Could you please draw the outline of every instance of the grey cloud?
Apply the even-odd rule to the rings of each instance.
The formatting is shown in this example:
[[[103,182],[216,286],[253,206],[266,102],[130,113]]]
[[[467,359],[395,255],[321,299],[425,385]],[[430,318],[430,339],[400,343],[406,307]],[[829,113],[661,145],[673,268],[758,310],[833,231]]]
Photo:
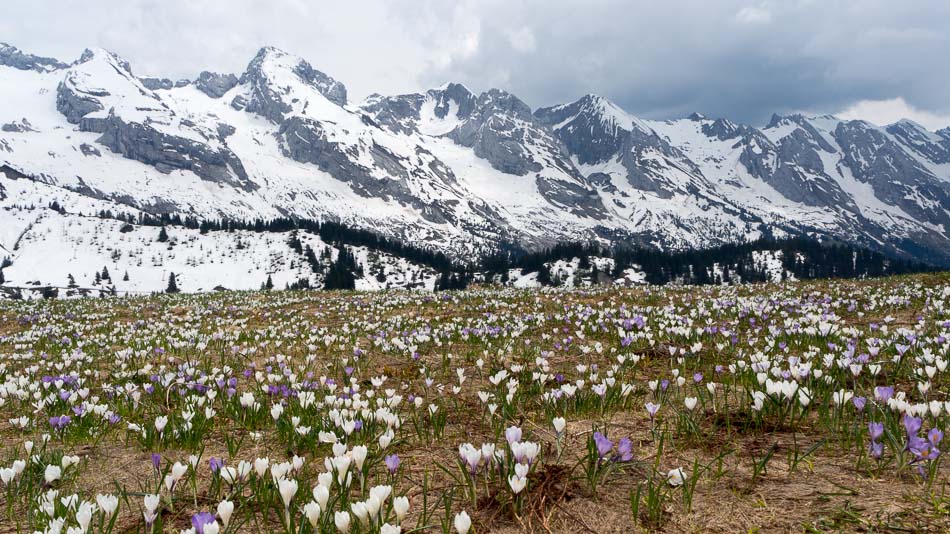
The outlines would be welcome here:
[[[346,83],[352,96],[417,91],[449,81],[460,81],[477,90],[496,86],[513,92],[534,107],[571,100],[591,91],[606,96],[637,115],[653,118],[678,117],[694,111],[744,122],[763,123],[771,113],[793,111],[836,112],[864,100],[883,100],[901,97],[914,108],[940,115],[950,115],[950,71],[944,64],[950,55],[950,3],[939,0],[897,2],[882,0],[701,1],[541,0],[391,0],[330,2],[241,0],[217,1],[150,0],[96,1],[5,0],[0,39],[33,52],[71,61],[87,46],[105,46],[130,60],[137,73],[173,78],[194,77],[202,70],[239,73],[260,46],[271,44],[305,57],[317,68]]]

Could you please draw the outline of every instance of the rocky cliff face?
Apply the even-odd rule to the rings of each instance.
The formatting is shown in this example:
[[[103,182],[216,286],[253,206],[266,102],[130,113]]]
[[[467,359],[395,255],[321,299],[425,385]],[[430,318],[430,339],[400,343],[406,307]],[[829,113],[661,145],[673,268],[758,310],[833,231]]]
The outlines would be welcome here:
[[[49,72],[66,68],[68,65],[55,59],[28,54],[11,45],[4,43],[0,43],[0,65],[6,66],[22,70],[29,70],[41,73]]]
[[[220,98],[238,84],[239,80],[234,74],[221,74],[202,71],[195,83],[196,88],[212,98]]]
[[[134,123],[127,123],[112,113],[104,119],[85,119],[80,121],[80,129],[102,134],[96,141],[116,153],[151,166],[161,173],[167,174],[175,170],[190,171],[199,177],[210,182],[222,183],[252,191],[257,188],[256,184],[249,182],[241,160],[224,145],[226,134],[218,138],[218,149],[204,143],[181,137],[164,134],[146,124]]]
[[[473,255],[512,242],[535,247],[565,240],[595,240],[671,248],[700,247],[770,235],[805,233],[830,236],[902,255],[950,265],[950,128],[932,133],[909,121],[879,127],[832,117],[776,116],[762,128],[694,115],[680,120],[648,121],[634,117],[604,98],[591,94],[567,104],[534,110],[515,95],[496,88],[477,94],[455,82],[420,93],[371,97],[357,106],[348,102],[346,86],[298,57],[270,47],[261,49],[241,75],[201,72],[194,81],[136,77],[129,63],[104,50],[89,50],[71,65],[0,44],[0,95],[10,104],[0,110],[0,167],[11,170],[0,178],[5,203],[30,204],[22,184],[31,181],[64,193],[76,210],[94,201],[98,209],[169,212],[198,217],[262,218],[287,215],[342,221],[462,255]]]

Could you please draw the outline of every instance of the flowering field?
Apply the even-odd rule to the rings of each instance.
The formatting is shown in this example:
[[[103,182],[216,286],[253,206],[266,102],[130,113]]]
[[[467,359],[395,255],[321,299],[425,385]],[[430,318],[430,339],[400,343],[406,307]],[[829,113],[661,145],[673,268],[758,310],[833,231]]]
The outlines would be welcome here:
[[[230,532],[637,532],[947,532],[950,526],[949,470],[942,463],[943,431],[950,428],[950,274],[849,282],[838,281],[766,286],[563,290],[475,290],[452,294],[272,292],[0,303],[0,532],[188,532],[207,534]]]

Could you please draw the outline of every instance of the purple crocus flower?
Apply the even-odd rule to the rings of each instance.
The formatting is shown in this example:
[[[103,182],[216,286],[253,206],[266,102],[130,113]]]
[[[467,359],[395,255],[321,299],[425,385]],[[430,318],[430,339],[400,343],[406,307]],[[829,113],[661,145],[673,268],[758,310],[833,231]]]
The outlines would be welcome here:
[[[883,443],[872,441],[869,446],[868,451],[870,456],[875,459],[880,459],[883,454],[883,450],[884,446]]]
[[[71,421],[71,417],[67,415],[60,416],[54,416],[49,419],[50,424],[55,430],[60,431],[64,429]]]
[[[928,433],[928,439],[932,446],[935,447],[940,443],[944,436],[944,433],[940,430],[936,428],[932,428]]]
[[[903,419],[903,424],[908,436],[916,436],[921,428],[922,424],[922,419],[908,415],[905,415]]]
[[[660,407],[659,405],[651,402],[647,402],[645,406],[651,419],[653,419],[657,413]]]
[[[616,459],[617,461],[626,462],[633,460],[632,443],[630,439],[626,437],[620,439],[617,445],[617,454]]]
[[[398,469],[400,464],[400,458],[395,454],[391,455],[387,455],[385,458],[385,464],[390,473],[390,474],[394,474]]]
[[[594,441],[600,458],[602,459],[606,457],[610,452],[613,448],[613,442],[609,440],[606,436],[599,432],[595,432],[593,436]]]
[[[194,514],[191,518],[191,523],[195,530],[196,534],[204,534],[204,530],[205,526],[215,521],[215,517],[214,514],[207,512],[201,512]]]
[[[209,459],[209,466],[212,473],[217,473],[224,465],[224,460],[213,457]]]
[[[940,453],[939,449],[928,440],[917,436],[910,436],[908,443],[907,448],[915,457],[910,463],[917,463],[929,461],[936,459]]]
[[[881,403],[886,403],[889,399],[893,397],[894,393],[894,388],[887,386],[880,386],[875,388],[874,392],[875,396],[875,399]]]
[[[869,432],[869,436],[872,441],[876,441],[882,436],[884,431],[884,427],[883,423],[878,423],[870,422],[868,425]]]
[[[152,465],[157,472],[161,470],[161,455],[158,453],[152,453],[151,456]]]
[[[852,402],[858,412],[863,412],[866,405],[867,399],[866,397],[857,396],[852,398]]]

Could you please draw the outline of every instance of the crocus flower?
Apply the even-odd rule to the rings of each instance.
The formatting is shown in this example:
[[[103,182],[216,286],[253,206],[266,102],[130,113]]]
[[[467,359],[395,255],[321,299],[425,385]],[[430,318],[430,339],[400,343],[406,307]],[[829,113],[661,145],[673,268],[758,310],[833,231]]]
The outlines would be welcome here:
[[[336,527],[338,532],[345,533],[349,531],[351,521],[351,517],[349,512],[343,511],[338,511],[334,513],[334,523]]]
[[[207,512],[200,512],[195,514],[191,518],[191,523],[195,530],[196,534],[204,534],[205,526],[215,521],[215,517],[214,514]]]
[[[878,423],[870,422],[868,425],[869,432],[869,436],[872,441],[876,441],[882,436],[884,431],[884,427],[883,423]]]
[[[931,445],[935,447],[940,443],[944,436],[943,432],[936,428],[932,428],[928,433],[928,439]]]
[[[593,436],[596,448],[601,459],[605,458],[610,452],[613,448],[613,442],[609,440],[606,436],[599,432],[595,432]]]
[[[54,416],[49,419],[50,424],[53,429],[58,431],[62,430],[71,422],[71,418],[67,415],[57,416],[59,417]]]
[[[616,461],[627,462],[633,459],[632,447],[632,441],[628,438],[625,437],[620,439],[617,445],[617,454]]]
[[[234,510],[234,503],[226,499],[220,502],[217,506],[217,514],[221,519],[223,525],[225,529],[229,526],[231,516]]]
[[[886,403],[889,399],[893,397],[894,393],[894,388],[885,386],[879,386],[874,389],[875,398],[878,402],[882,403]]]
[[[670,470],[667,474],[667,480],[669,485],[675,487],[680,486],[684,483],[685,479],[685,471],[681,468],[675,468],[677,469]]]
[[[903,424],[908,435],[909,436],[915,436],[919,431],[922,425],[922,419],[908,415],[905,415],[903,419]]]
[[[394,455],[387,455],[385,458],[385,464],[390,473],[390,474],[394,474],[398,469],[400,464],[400,459],[398,455],[392,454]]]
[[[866,397],[856,396],[852,398],[852,402],[858,412],[863,412],[867,401]]]
[[[522,437],[522,428],[515,426],[510,426],[505,431],[505,435],[506,439],[509,444],[521,441]]]
[[[213,457],[209,459],[209,466],[212,473],[217,473],[224,465],[224,460]]]
[[[59,480],[62,474],[62,467],[55,465],[49,465],[45,468],[44,475],[44,479],[47,484],[51,484],[56,481]]]
[[[911,463],[917,463],[929,461],[936,459],[939,456],[940,452],[935,445],[928,440],[917,436],[911,436],[908,442],[907,449],[915,456]]]
[[[471,526],[471,520],[469,515],[464,511],[463,511],[456,515],[454,519],[453,524],[458,534],[466,534],[469,530]]]

